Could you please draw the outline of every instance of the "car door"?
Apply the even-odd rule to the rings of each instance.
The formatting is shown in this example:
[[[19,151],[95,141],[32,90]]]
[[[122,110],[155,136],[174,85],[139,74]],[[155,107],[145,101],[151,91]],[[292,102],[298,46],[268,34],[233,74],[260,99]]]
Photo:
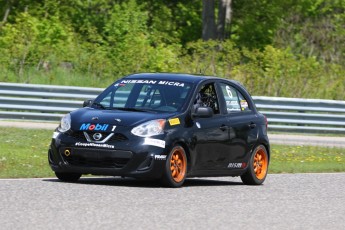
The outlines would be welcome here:
[[[242,164],[248,162],[250,152],[257,140],[258,136],[258,118],[250,106],[249,99],[244,97],[240,90],[236,86],[226,82],[220,82],[219,87],[221,92],[219,95],[221,103],[225,109],[227,120],[227,124],[229,128],[229,143],[227,151],[227,159],[228,163],[226,167],[229,168],[241,168],[246,166]]]
[[[211,170],[215,170],[221,168],[229,162],[226,155],[229,143],[229,130],[227,124],[228,120],[226,115],[220,112],[218,97],[214,81],[202,86],[197,96],[195,106],[204,106],[213,108],[214,115],[209,118],[194,118],[194,126],[193,139],[195,142],[196,157],[193,159],[194,169],[198,171]]]

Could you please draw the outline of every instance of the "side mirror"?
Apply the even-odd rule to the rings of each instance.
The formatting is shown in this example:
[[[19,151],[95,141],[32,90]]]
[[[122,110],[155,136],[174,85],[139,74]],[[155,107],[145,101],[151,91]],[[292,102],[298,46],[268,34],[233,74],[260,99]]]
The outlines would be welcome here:
[[[90,105],[94,102],[93,101],[92,99],[88,99],[83,102],[83,107],[87,107],[92,106]]]
[[[197,107],[192,115],[192,117],[205,118],[209,118],[213,116],[213,112],[212,108],[208,107],[198,107],[198,109]]]

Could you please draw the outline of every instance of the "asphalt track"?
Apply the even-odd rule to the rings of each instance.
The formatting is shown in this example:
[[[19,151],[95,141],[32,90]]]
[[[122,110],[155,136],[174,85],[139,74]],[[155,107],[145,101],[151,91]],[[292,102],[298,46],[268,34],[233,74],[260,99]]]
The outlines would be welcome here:
[[[22,179],[10,179],[0,180],[0,229],[199,229],[321,229],[344,229],[345,223],[345,173],[334,174],[269,174],[263,186],[244,186],[239,179],[229,177],[188,179],[183,187],[178,189],[164,188],[155,182],[134,180],[129,178],[108,177],[94,178],[82,178],[79,183],[63,183],[54,178]],[[345,139],[332,137],[281,135],[270,135],[271,143],[315,145],[326,145],[336,147],[344,147]],[[56,124],[46,123],[14,122],[0,121],[0,126],[55,129]]]
[[[0,180],[0,223],[1,229],[199,229],[338,229],[344,229],[345,223],[345,197],[344,193],[345,173],[335,174],[269,174],[264,185],[260,186],[244,186],[238,178],[225,177],[217,178],[200,178],[187,180],[184,187],[176,189],[161,187],[155,182],[110,177],[96,178],[82,178],[79,183],[66,183],[60,182],[56,179],[12,179]]]

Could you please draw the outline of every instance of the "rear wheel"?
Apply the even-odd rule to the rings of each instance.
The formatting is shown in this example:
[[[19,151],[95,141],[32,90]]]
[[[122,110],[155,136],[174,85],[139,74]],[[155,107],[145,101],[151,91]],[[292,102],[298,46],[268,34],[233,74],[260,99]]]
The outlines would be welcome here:
[[[79,180],[81,176],[81,174],[75,173],[67,173],[55,172],[56,177],[62,181],[67,182],[75,182]]]
[[[266,148],[262,145],[257,146],[252,153],[248,167],[247,171],[241,176],[241,178],[244,184],[249,185],[259,185],[263,183],[267,175],[269,160]]]
[[[172,149],[167,158],[167,160],[165,166],[164,173],[162,178],[162,182],[166,185],[170,187],[179,187],[183,184],[186,177],[187,169],[187,159],[185,151],[181,146],[177,145]]]

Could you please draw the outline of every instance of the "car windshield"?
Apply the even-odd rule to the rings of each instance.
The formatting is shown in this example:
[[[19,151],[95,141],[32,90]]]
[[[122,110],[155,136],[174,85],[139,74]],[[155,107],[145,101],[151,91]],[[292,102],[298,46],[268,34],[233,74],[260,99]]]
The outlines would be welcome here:
[[[189,83],[178,81],[144,79],[123,79],[116,82],[97,98],[92,106],[102,109],[113,109],[130,111],[151,112],[149,111],[158,112],[173,112],[180,111],[184,104],[191,90],[191,84]]]

